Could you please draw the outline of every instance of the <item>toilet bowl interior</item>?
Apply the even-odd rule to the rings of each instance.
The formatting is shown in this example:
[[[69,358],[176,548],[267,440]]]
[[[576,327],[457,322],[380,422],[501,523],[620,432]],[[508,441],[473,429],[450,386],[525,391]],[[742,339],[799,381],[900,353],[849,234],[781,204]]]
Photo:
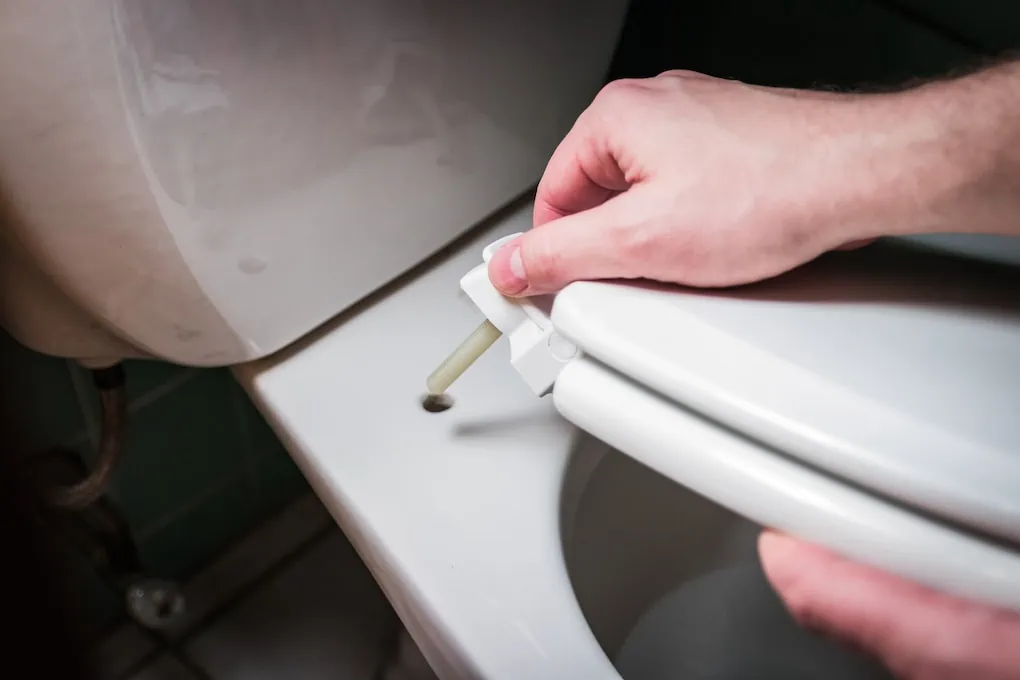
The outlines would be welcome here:
[[[565,502],[577,507],[564,507],[564,555],[574,593],[597,640],[624,680],[688,680],[756,677],[792,680],[825,676],[837,680],[888,680],[889,674],[875,662],[797,625],[770,587],[757,559],[756,542],[760,527],[659,474],[619,452],[609,450],[586,471],[583,492]],[[595,449],[578,449],[572,467],[584,469],[590,463],[582,458]]]
[[[756,543],[759,527],[749,521],[671,481],[623,454],[611,450],[597,463],[570,513],[573,518],[563,548],[568,572],[577,600],[598,642],[612,660],[635,624],[648,609],[675,588],[720,568],[737,565],[757,565]],[[584,464],[575,457],[574,465]]]
[[[626,680],[740,680],[747,677],[762,680],[813,680],[824,677],[828,680],[892,680],[892,676],[877,661],[831,639],[803,628],[794,621],[770,586],[762,569],[754,564],[742,564],[716,570],[686,583],[657,602],[637,623],[616,658],[616,667]]]

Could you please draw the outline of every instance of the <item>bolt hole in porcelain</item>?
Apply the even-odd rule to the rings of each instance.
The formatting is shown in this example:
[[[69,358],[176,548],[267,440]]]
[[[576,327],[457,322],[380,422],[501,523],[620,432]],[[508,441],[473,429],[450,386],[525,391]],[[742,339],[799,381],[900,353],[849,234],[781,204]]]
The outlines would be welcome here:
[[[427,394],[421,397],[420,400],[423,410],[430,413],[442,413],[447,411],[454,406],[454,398],[448,393],[442,394]]]

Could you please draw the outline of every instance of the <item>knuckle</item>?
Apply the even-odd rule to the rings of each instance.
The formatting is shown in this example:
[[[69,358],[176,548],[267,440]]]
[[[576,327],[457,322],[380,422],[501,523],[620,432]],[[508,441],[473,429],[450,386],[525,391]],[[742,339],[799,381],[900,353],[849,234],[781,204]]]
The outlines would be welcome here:
[[[698,71],[683,69],[671,69],[663,72],[657,75],[653,80],[659,83],[668,83],[675,87],[688,87],[696,85],[716,84],[724,82],[733,82],[726,79],[704,73]]]
[[[669,69],[657,75],[656,78],[662,79],[675,78],[681,79],[698,78],[702,78],[707,77],[703,74],[696,71],[685,69]]]
[[[596,105],[617,105],[622,101],[629,101],[646,90],[648,86],[638,79],[619,79],[607,83],[597,94],[593,103]]]
[[[686,70],[670,70],[660,74],[653,79],[660,91],[666,93],[677,101],[688,101],[693,98],[697,98],[701,94],[715,90],[725,80],[694,71]]]

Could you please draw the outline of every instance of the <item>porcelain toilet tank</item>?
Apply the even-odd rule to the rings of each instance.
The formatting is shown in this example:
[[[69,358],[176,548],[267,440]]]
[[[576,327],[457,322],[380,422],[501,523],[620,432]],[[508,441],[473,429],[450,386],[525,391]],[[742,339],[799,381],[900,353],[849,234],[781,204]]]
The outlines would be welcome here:
[[[277,0],[82,0],[71,7],[32,0],[11,0],[0,8],[0,216],[1,322],[22,343],[43,352],[103,364],[125,357],[152,357],[195,366],[231,365],[275,352],[436,252],[536,183],[552,149],[601,86],[623,24],[626,0],[524,2]]]

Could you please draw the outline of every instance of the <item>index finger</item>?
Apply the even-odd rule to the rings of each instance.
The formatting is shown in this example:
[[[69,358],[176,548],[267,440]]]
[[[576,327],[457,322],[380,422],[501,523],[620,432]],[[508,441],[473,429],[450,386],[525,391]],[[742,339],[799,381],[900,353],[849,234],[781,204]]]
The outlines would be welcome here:
[[[628,187],[623,172],[610,152],[603,133],[589,125],[583,113],[571,130],[558,146],[547,165],[536,193],[533,226],[538,227],[553,220],[597,207]]]

